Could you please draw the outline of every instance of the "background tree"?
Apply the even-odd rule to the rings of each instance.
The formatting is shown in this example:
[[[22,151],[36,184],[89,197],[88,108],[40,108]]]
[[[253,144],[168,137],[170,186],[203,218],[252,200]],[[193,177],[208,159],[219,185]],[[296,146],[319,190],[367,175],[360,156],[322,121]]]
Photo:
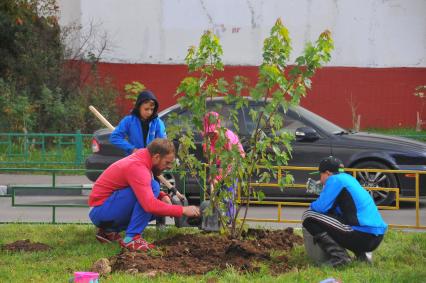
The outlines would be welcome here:
[[[284,120],[282,113],[287,111],[290,106],[298,105],[311,85],[311,78],[319,67],[330,60],[330,54],[334,45],[329,31],[323,32],[314,44],[307,43],[303,53],[292,66],[287,65],[291,50],[291,42],[287,28],[278,19],[272,28],[269,37],[265,39],[263,47],[263,61],[259,68],[259,77],[254,86],[243,77],[237,76],[230,82],[216,75],[225,68],[221,59],[223,51],[218,38],[210,31],[203,34],[198,47],[191,47],[185,59],[191,76],[184,78],[177,89],[178,102],[182,108],[188,109],[193,114],[189,117],[179,117],[179,125],[168,125],[168,135],[172,138],[179,138],[178,158],[193,176],[198,176],[205,185],[208,179],[214,179],[219,173],[232,169],[214,189],[215,193],[209,196],[211,203],[210,212],[214,209],[225,210],[224,201],[232,196],[225,188],[231,186],[237,179],[241,195],[241,206],[237,205],[237,214],[230,220],[224,214],[220,215],[222,231],[229,233],[231,237],[239,237],[243,229],[250,198],[262,200],[264,196],[262,192],[254,190],[251,184],[255,178],[261,182],[270,180],[272,176],[277,177],[273,166],[286,165],[291,156],[291,142],[294,138],[292,133],[283,130]],[[250,110],[250,117],[256,126],[249,141],[246,142],[247,153],[245,158],[241,157],[237,150],[226,150],[224,146],[226,142],[225,129],[220,129],[215,154],[206,153],[207,164],[213,164],[218,157],[221,161],[220,168],[213,166],[206,171],[203,164],[193,154],[195,136],[202,132],[203,115],[212,110],[220,113],[220,106],[216,105],[211,109],[207,109],[207,101],[214,101],[214,97],[223,96],[225,103],[232,105],[226,118],[233,124],[233,128],[238,130],[238,109],[248,106],[248,99],[243,95],[248,93],[251,99],[261,104],[260,108]],[[281,188],[292,181],[292,175],[286,174],[280,181]],[[242,206],[246,208],[241,221],[238,217]],[[211,142],[205,135],[203,138],[208,147]]]
[[[103,113],[108,113],[109,118],[117,117],[115,100],[119,93],[111,84],[98,76],[96,68],[91,69],[89,82],[81,76],[81,65],[74,62],[83,62],[95,67],[101,55],[107,48],[105,34],[96,37],[95,28],[90,28],[87,34],[80,32],[82,27],[65,28],[61,30],[58,21],[58,6],[55,0],[2,0],[0,6],[0,131],[70,132],[79,129],[86,132],[91,132],[100,125],[95,123],[95,118],[87,110],[87,106],[91,103],[102,108]],[[76,34],[81,34],[81,45],[73,51],[66,47],[67,38]]]
[[[124,88],[126,94],[125,98],[129,100],[133,103],[137,100],[137,98],[142,91],[146,89],[145,85],[144,85],[140,82],[136,81],[132,81],[134,82],[125,85]]]

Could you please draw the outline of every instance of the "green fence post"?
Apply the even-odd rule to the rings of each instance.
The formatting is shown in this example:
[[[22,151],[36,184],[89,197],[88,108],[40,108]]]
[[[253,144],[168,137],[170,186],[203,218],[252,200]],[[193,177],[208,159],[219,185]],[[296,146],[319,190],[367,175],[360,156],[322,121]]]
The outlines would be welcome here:
[[[8,161],[11,155],[12,155],[13,149],[12,137],[10,133],[7,133],[8,141],[7,151],[7,155]]]
[[[56,206],[52,206],[52,224],[56,224]]]
[[[24,138],[24,162],[27,163],[29,158],[29,150],[28,139],[28,135],[27,131],[25,131]]]
[[[77,130],[76,133],[76,155],[75,164],[78,165],[82,164],[83,158],[83,142],[82,135],[80,130]]]
[[[55,188],[56,186],[56,173],[54,170],[52,173],[52,187]]]

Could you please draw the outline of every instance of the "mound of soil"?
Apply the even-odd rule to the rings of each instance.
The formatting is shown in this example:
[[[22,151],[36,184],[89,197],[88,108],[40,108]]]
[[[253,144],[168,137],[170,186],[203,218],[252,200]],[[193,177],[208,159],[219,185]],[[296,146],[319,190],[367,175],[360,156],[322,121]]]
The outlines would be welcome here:
[[[158,249],[148,253],[131,252],[124,250],[119,254],[110,259],[112,271],[123,271],[131,273],[143,273],[155,275],[161,273],[175,273],[191,275],[198,274],[204,274],[214,269],[221,270],[231,266],[235,269],[244,272],[254,272],[259,270],[258,263],[260,262],[267,263],[270,267],[271,272],[276,273],[282,273],[289,270],[288,259],[284,254],[292,249],[294,245],[299,245],[303,243],[303,239],[299,236],[294,234],[292,227],[285,230],[250,230],[244,234],[242,240],[230,239],[213,234],[183,234],[170,238],[158,241],[154,243]],[[283,254],[272,259],[271,251],[276,251]]]
[[[15,242],[8,244],[3,245],[2,248],[4,250],[15,252],[21,251],[28,252],[42,251],[46,251],[51,249],[51,247],[45,244],[41,243],[31,243],[29,239],[25,239],[27,240],[19,240]]]

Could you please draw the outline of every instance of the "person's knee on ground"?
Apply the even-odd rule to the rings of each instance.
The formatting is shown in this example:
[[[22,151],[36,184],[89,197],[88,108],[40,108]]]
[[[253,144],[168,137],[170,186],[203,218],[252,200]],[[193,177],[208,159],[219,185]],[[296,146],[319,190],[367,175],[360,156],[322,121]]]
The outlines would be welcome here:
[[[328,254],[314,241],[314,236],[304,227],[303,226],[302,233],[303,231],[303,236],[305,251],[308,257],[318,265],[326,263],[329,259],[330,258]]]
[[[318,243],[318,244],[329,257],[329,259],[326,263],[331,265],[334,267],[342,266],[351,262],[351,259],[345,248],[344,248],[337,243],[327,232],[324,232],[314,236],[314,242]]]

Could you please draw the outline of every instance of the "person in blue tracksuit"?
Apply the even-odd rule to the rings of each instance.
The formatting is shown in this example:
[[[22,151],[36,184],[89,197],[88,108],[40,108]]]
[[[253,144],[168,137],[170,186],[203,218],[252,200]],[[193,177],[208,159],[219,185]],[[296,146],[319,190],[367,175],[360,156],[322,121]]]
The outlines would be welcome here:
[[[110,136],[110,143],[123,150],[128,156],[140,148],[144,148],[156,138],[166,138],[166,132],[164,122],[158,117],[157,113],[159,106],[158,101],[153,92],[144,89],[139,95],[136,101],[133,109],[130,115],[125,116],[120,122]]]
[[[369,194],[359,183],[355,178],[350,175],[343,172],[343,163],[336,157],[331,156],[322,160],[319,165],[319,172],[321,176],[321,182],[324,186],[317,200],[311,203],[310,209],[304,212],[302,219],[304,228],[313,236],[314,240],[322,249],[327,255],[329,259],[327,263],[333,266],[338,266],[343,265],[351,261],[346,249],[353,251],[357,259],[371,263],[372,257],[372,251],[376,249],[380,244],[387,229],[387,225],[383,220],[372,198]]]

